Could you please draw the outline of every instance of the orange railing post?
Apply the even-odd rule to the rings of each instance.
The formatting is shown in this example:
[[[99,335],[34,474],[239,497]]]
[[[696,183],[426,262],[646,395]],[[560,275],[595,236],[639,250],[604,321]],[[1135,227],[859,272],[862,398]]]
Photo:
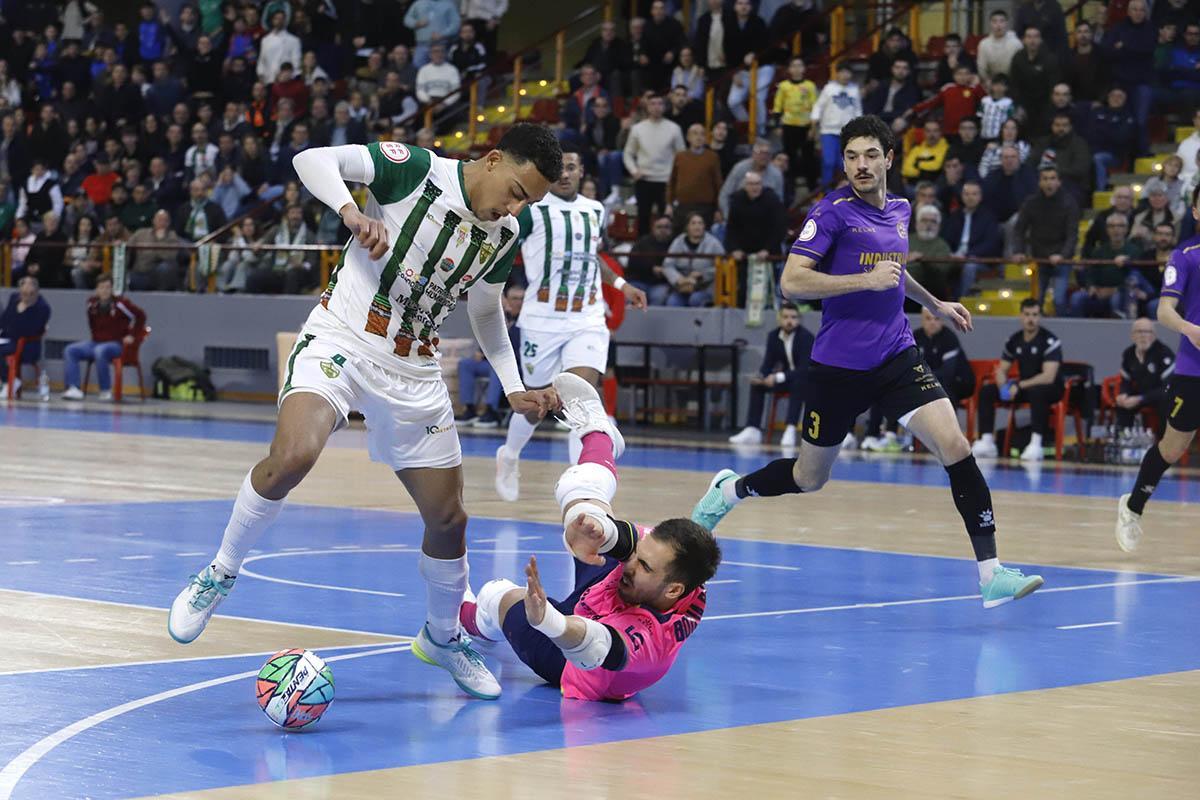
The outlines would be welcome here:
[[[711,142],[711,133],[713,125],[714,104],[715,96],[715,89],[710,85],[706,88],[705,95],[705,124],[706,134]]]
[[[685,33],[690,30],[691,12],[691,5],[690,0],[682,0],[681,5],[681,9],[682,25]]]
[[[521,79],[523,63],[523,56],[519,56],[514,60],[513,67],[513,103],[514,122],[519,121]]]
[[[835,55],[839,54],[843,51],[845,44],[845,7],[839,4],[830,12],[830,52]]]
[[[556,94],[563,85],[564,77],[565,36],[565,29],[560,29],[555,36],[555,88]]]
[[[921,51],[920,32],[920,9],[919,4],[914,4],[910,7],[909,18],[909,36],[913,49],[919,52]],[[948,0],[945,5],[949,6]]]
[[[797,31],[793,36],[792,43],[792,57],[799,57],[802,53],[802,39],[801,32]]]
[[[423,127],[430,129],[433,129],[433,107],[429,106],[425,111],[423,119]]]
[[[946,35],[952,32],[951,24],[952,16],[952,4],[951,0],[944,0],[943,5],[943,27],[942,36]],[[967,38],[965,34],[963,39]]]
[[[0,249],[0,286],[11,286],[12,279],[11,270],[11,243],[5,241]]]
[[[469,87],[468,139],[469,139],[468,147],[474,147],[477,128],[478,104],[478,81],[474,80]]]
[[[603,22],[610,22],[613,20],[614,10],[613,6],[614,4],[614,0],[606,0],[604,7]]]
[[[750,145],[754,145],[757,134],[757,93],[757,86],[758,66],[757,57],[753,55],[749,70],[749,80],[747,106],[747,110],[749,118],[748,141]]]

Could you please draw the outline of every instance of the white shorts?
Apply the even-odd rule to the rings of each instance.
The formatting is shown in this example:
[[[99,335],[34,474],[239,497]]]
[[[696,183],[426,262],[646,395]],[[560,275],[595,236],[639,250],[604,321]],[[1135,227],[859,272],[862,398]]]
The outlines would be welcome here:
[[[603,375],[606,369],[610,336],[607,326],[596,328],[550,332],[521,329],[521,347],[518,356],[523,380],[526,386],[537,388],[550,385],[557,374],[565,370],[578,367],[592,368]]]
[[[286,382],[278,397],[279,405],[290,394],[305,392],[316,394],[326,399],[339,415],[338,428],[345,426],[352,409],[363,414],[368,432],[368,453],[372,461],[385,464],[393,470],[413,468],[452,468],[462,464],[461,448],[455,425],[452,403],[445,383],[440,378],[418,379],[381,367],[365,350],[348,346],[344,340],[335,341],[318,329],[306,325],[289,357]]]

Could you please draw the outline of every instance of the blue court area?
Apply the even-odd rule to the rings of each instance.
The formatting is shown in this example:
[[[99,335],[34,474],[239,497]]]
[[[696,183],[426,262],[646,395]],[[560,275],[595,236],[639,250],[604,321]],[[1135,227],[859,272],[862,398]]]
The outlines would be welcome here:
[[[501,650],[491,659],[506,693],[497,703],[468,700],[441,671],[419,663],[402,644],[323,651],[333,662],[338,699],[312,732],[285,734],[271,726],[254,701],[254,678],[263,655],[0,675],[6,722],[0,736],[0,798],[126,797],[541,750],[1199,669],[1200,641],[1193,633],[1200,608],[1200,581],[1170,576],[1021,565],[1045,575],[1047,587],[1027,600],[986,611],[980,606],[972,561],[725,539],[725,562],[709,590],[708,614],[665,680],[623,705],[566,701]],[[415,634],[423,618],[423,585],[416,568],[422,526],[415,515],[290,505],[255,551],[222,614],[405,636]],[[0,542],[0,588],[165,608],[188,575],[204,564],[227,518],[228,502],[200,502],[14,507],[5,510],[6,535]],[[475,518],[470,526],[472,583],[499,576],[518,580],[529,553],[538,553],[551,594],[570,590],[570,567],[557,526]],[[263,652],[292,646],[282,639],[261,642]]]
[[[274,431],[273,423],[181,418],[141,413],[122,414],[119,409],[82,410],[57,407],[0,407],[0,430],[5,426],[268,443]],[[980,463],[992,489],[1115,498],[1129,489],[1130,472],[1049,461],[1031,468],[1006,461]],[[620,465],[712,473],[726,467],[742,472],[755,470],[779,451],[759,448],[730,450],[724,446],[689,446],[686,441],[671,446],[638,444],[627,448]],[[944,469],[929,458],[908,459],[860,453],[846,453],[835,465],[832,479],[912,485],[948,486]],[[1179,477],[1179,472],[1169,472],[1161,481],[1154,495],[1157,501],[1200,502],[1200,481]],[[568,458],[565,439],[533,439],[521,454],[524,459],[564,462]],[[492,458],[503,436],[499,434],[461,436],[465,456]],[[329,444],[366,450],[365,431],[353,429],[336,433]],[[627,434],[637,436],[638,428],[624,429]]]

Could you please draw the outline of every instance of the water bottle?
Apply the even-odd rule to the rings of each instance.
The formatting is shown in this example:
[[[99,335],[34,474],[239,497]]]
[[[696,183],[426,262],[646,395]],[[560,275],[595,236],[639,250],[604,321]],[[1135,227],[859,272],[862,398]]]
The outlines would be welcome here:
[[[38,381],[38,399],[42,402],[48,402],[50,399],[50,381],[47,372],[43,369],[40,373]]]

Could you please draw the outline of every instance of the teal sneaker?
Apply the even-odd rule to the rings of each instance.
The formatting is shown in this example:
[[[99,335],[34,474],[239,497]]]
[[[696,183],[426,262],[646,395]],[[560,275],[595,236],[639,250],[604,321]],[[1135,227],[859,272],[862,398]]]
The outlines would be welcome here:
[[[218,606],[233,588],[237,576],[232,576],[222,579],[216,579],[211,565],[202,570],[199,574],[190,576],[188,583],[173,601],[168,617],[168,633],[179,644],[188,644],[200,636]]]
[[[710,483],[707,491],[694,507],[691,516],[692,521],[702,526],[711,532],[723,518],[734,507],[725,500],[721,487],[726,480],[737,480],[740,476],[735,472],[729,469],[723,469],[716,474]]]
[[[1043,585],[1044,581],[1040,575],[1025,576],[1020,570],[1011,568],[999,567],[994,572],[991,580],[985,584],[981,583],[980,587],[984,608],[991,608],[1014,600],[1021,599],[1035,591]]]
[[[474,698],[485,700],[497,700],[501,694],[501,686],[487,667],[482,656],[473,648],[470,638],[460,632],[454,640],[444,645],[439,644],[431,638],[426,624],[412,643],[412,653],[423,662],[447,670],[461,689]]]

